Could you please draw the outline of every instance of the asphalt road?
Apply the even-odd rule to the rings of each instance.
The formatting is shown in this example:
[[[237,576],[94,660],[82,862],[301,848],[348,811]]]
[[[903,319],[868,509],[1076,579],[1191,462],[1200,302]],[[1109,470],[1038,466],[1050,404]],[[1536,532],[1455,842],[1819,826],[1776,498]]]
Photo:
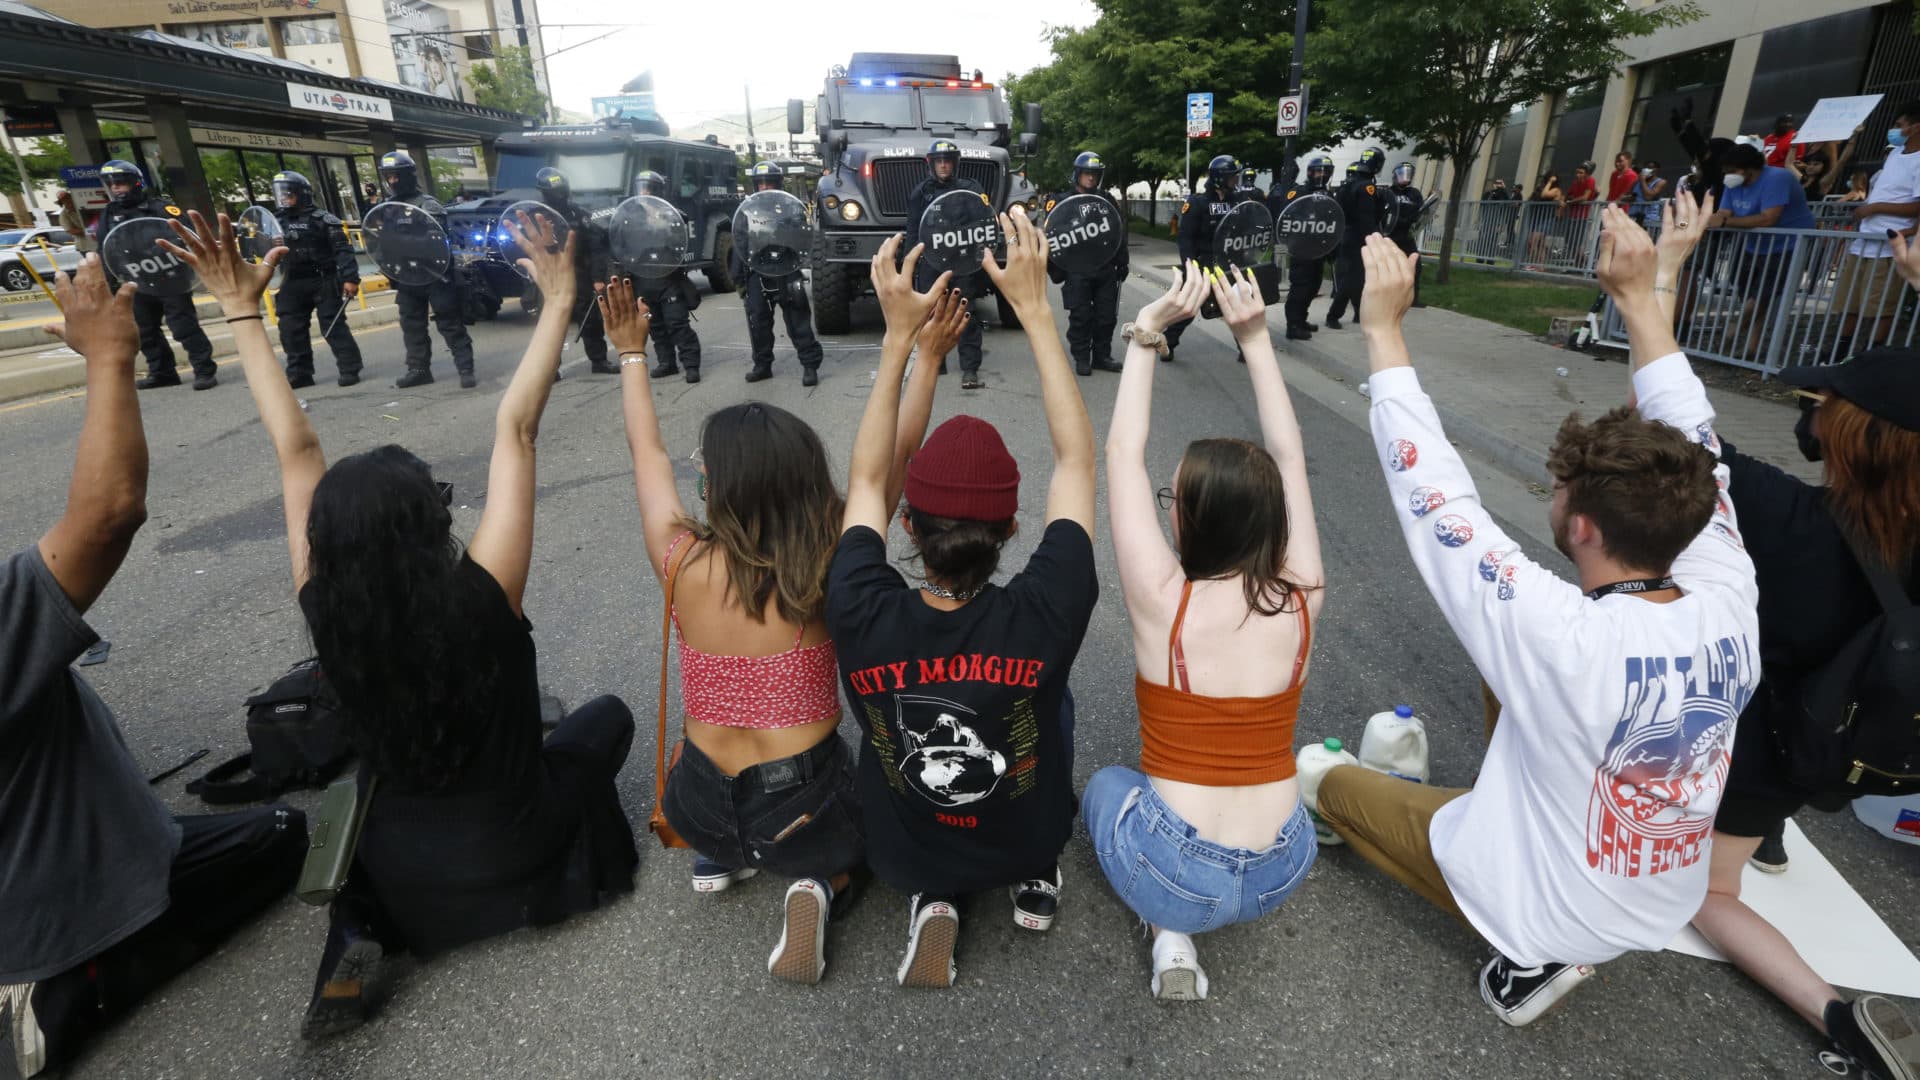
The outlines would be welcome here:
[[[879,887],[829,933],[830,968],[815,989],[772,982],[764,970],[785,883],[764,876],[723,895],[695,897],[688,885],[690,854],[660,850],[643,832],[653,786],[651,739],[642,734],[620,782],[644,849],[636,894],[602,911],[550,930],[520,932],[401,969],[384,1012],[361,1031],[312,1047],[296,1034],[324,935],[324,914],[288,899],[105,1036],[69,1075],[165,1077],[1285,1075],[1328,1076],[1817,1077],[1815,1038],[1787,1010],[1727,966],[1673,954],[1632,955],[1609,964],[1558,1011],[1527,1030],[1508,1030],[1479,1001],[1473,979],[1488,950],[1476,937],[1340,848],[1323,852],[1308,881],[1275,916],[1199,939],[1213,994],[1204,1004],[1159,1005],[1148,995],[1149,949],[1098,873],[1083,833],[1067,847],[1062,916],[1048,935],[1016,930],[1004,896],[981,896],[964,921],[959,983],[950,993],[901,991],[892,977],[905,937],[905,899]],[[243,748],[242,697],[309,650],[290,586],[274,462],[234,364],[215,392],[163,391],[142,397],[153,456],[149,522],[91,619],[114,651],[88,674],[117,712],[135,754],[155,772],[203,746],[217,761]],[[1331,585],[1298,735],[1358,737],[1369,713],[1406,701],[1428,720],[1436,783],[1470,784],[1483,747],[1475,674],[1409,564],[1365,433],[1364,401],[1347,387],[1288,364],[1308,448]],[[613,378],[586,376],[576,350],[542,426],[540,516],[526,609],[536,628],[543,682],[571,703],[617,692],[652,724],[660,595],[645,566]],[[390,326],[364,334],[369,380],[347,391],[325,382],[304,395],[332,455],[403,442],[454,484],[457,530],[469,533],[484,502],[492,411],[528,330],[517,317],[475,328],[481,389],[460,391],[440,350],[435,386],[396,392],[399,336]],[[843,463],[878,359],[877,309],[854,335],[830,340],[821,385],[805,391],[783,336],[774,381],[746,387],[746,339],[738,300],[710,295],[696,317],[707,351],[704,383],[658,385],[668,444],[684,456],[708,410],[752,395],[794,409],[814,424]],[[83,401],[69,396],[0,407],[0,546],[31,544],[61,510]],[[1201,434],[1258,435],[1250,392],[1222,327],[1201,323],[1158,379],[1151,464],[1169,478],[1182,445]],[[1105,764],[1138,760],[1129,640],[1109,543],[1099,538],[1103,595],[1075,671],[1078,781]],[[934,421],[963,409],[994,421],[1026,468],[1022,520],[1040,520],[1048,449],[1031,356],[1019,332],[989,331],[985,391],[964,394],[944,379]],[[1910,946],[1920,945],[1920,911],[1911,903],[1920,850],[1888,843],[1844,817],[1804,814],[1800,823]],[[1544,553],[1546,504],[1525,482],[1476,465],[1491,506]],[[1104,432],[1117,379],[1105,374],[1082,382],[1097,431]],[[177,812],[199,809],[180,789],[199,766],[160,789]],[[1125,286],[1123,320],[1149,295],[1139,276]],[[1027,529],[1006,564],[1019,566],[1040,530]]]

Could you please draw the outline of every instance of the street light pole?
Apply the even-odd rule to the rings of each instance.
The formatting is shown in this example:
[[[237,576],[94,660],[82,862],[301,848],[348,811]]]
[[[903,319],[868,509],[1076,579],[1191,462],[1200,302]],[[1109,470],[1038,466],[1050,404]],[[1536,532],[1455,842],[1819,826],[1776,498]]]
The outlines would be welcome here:
[[[1296,9],[1289,81],[1289,94],[1300,95],[1303,84],[1304,45],[1307,31],[1310,0],[1295,0]],[[1285,176],[1276,175],[1275,183],[1291,181],[1296,152],[1296,136],[1287,136],[1284,145],[1282,166]],[[1303,108],[1300,124],[1304,130],[1305,112]]]
[[[753,125],[753,113],[751,103],[750,86],[743,86],[743,92],[745,96],[746,114],[746,123],[749,134],[749,165],[756,165],[758,161],[758,147]]]

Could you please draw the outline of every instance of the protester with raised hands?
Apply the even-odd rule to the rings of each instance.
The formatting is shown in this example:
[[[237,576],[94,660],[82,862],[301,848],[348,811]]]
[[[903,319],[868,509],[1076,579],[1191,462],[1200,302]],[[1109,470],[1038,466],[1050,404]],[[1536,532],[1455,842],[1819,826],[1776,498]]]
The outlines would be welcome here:
[[[255,265],[241,261],[225,214],[213,228],[195,212],[173,250],[191,263],[227,317],[257,407],[280,464],[294,586],[325,676],[339,699],[371,798],[348,884],[331,906],[329,933],[302,1032],[310,1039],[353,1027],[367,1017],[376,967],[388,950],[429,954],[520,927],[557,922],[631,889],[638,854],[613,782],[632,740],[632,716],[618,697],[599,697],[566,716],[542,743],[533,626],[523,613],[533,538],[536,440],[576,290],[570,244],[556,243],[544,218],[506,223],[545,302],[530,343],[499,405],[484,511],[467,545],[453,537],[449,489],[437,484],[428,465],[398,445],[381,447],[326,464],[318,437],[281,373],[259,318],[260,299],[280,252]]]
[[[1257,284],[1238,270],[1204,272],[1190,264],[1187,275],[1135,318],[1106,446],[1109,507],[1121,584],[1133,632],[1142,752],[1139,769],[1109,765],[1090,779],[1081,804],[1096,856],[1112,887],[1152,934],[1152,993],[1160,999],[1204,999],[1209,987],[1192,936],[1269,914],[1304,880],[1318,850],[1313,827],[1301,801],[1292,746],[1312,635],[1324,596],[1324,572],[1299,427],[1273,349]],[[1157,492],[1171,519],[1173,545],[1164,540],[1146,459],[1156,339],[1162,327],[1192,316],[1211,293],[1245,357],[1265,445],[1235,438],[1203,438],[1189,443],[1170,485]]]
[[[1596,965],[1631,950],[1661,950],[1697,910],[1707,888],[1712,826],[1728,767],[1735,718],[1753,693],[1760,658],[1753,565],[1743,549],[1707,395],[1674,341],[1669,311],[1664,307],[1713,207],[1666,206],[1659,247],[1615,205],[1604,209],[1597,273],[1628,329],[1637,409],[1618,408],[1590,423],[1569,415],[1548,458],[1554,491],[1549,519],[1556,545],[1575,566],[1577,582],[1563,580],[1527,557],[1484,508],[1416,375],[1400,321],[1412,297],[1412,260],[1378,239],[1367,247],[1368,292],[1361,316],[1371,359],[1371,423],[1391,498],[1416,567],[1484,679],[1504,705],[1472,790],[1419,785],[1351,765],[1335,766],[1318,779],[1317,812],[1362,857],[1468,924],[1497,950],[1479,979],[1482,999],[1507,1024],[1527,1024],[1592,974]]]
[[[871,867],[884,882],[911,896],[907,951],[895,975],[902,986],[950,987],[963,896],[1007,887],[1016,926],[1043,932],[1055,921],[1062,881],[1058,864],[1076,809],[1071,785],[1072,707],[1067,681],[1099,592],[1092,545],[1095,473],[1092,431],[1047,299],[1046,237],[1017,210],[998,219],[1008,242],[1005,266],[983,255],[984,271],[1020,318],[1034,355],[1053,452],[1043,535],[1023,570],[1001,587],[991,580],[1018,526],[1020,471],[994,426],[970,415],[955,416],[922,442],[909,423],[924,425],[931,392],[910,385],[905,407],[898,389],[910,354],[927,321],[953,312],[945,273],[923,294],[911,284],[924,248],[917,245],[896,269],[901,237],[890,237],[873,260],[871,272],[886,320],[880,365],[854,446],[843,530],[828,576],[827,616],[847,693],[864,736],[858,771]],[[897,505],[894,477],[904,492],[903,525],[923,576],[917,590],[887,561],[886,535]],[[935,368],[939,357],[923,336],[917,368]]]
[[[73,273],[54,275],[54,293],[65,322],[47,330],[85,360],[86,391],[69,491],[62,514],[37,542],[0,563],[0,774],[0,1015],[10,1031],[15,1073],[29,1078],[68,1062],[97,1034],[286,893],[299,872],[307,836],[304,815],[281,802],[232,813],[173,817],[154,793],[111,708],[71,666],[100,641],[84,617],[116,576],[146,516],[149,454],[133,381],[138,339],[133,314],[134,285],[110,288],[99,255],[89,253]]]
[[[648,560],[666,593],[669,618],[678,630],[684,748],[664,780],[661,809],[676,833],[693,847],[692,889],[701,893],[720,892],[765,870],[795,879],[785,891],[781,936],[767,962],[775,978],[813,984],[826,969],[825,935],[830,916],[846,913],[864,876],[863,826],[850,752],[836,731],[841,715],[835,648],[823,619],[829,566],[845,509],[820,438],[806,422],[771,404],[746,401],[707,415],[694,458],[703,521],[687,513],[656,413],[646,363],[650,314],[625,280],[615,279],[600,299],[604,325],[621,358],[623,406]]]

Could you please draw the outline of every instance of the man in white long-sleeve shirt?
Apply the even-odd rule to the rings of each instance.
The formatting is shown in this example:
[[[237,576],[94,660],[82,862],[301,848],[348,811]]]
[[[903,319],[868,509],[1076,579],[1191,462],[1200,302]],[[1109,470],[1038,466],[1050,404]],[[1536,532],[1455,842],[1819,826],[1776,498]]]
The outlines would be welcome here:
[[[1598,274],[1630,331],[1637,410],[1621,408],[1588,424],[1569,416],[1548,459],[1555,483],[1550,517],[1555,543],[1578,570],[1578,583],[1562,580],[1528,558],[1484,508],[1411,365],[1399,322],[1411,299],[1412,262],[1390,244],[1369,244],[1363,323],[1371,357],[1371,427],[1413,560],[1450,625],[1504,706],[1473,790],[1430,788],[1347,765],[1327,771],[1317,790],[1317,813],[1366,859],[1469,924],[1499,951],[1480,973],[1480,993],[1498,1016],[1516,1026],[1533,1020],[1606,961],[1628,951],[1661,949],[1698,909],[1707,885],[1711,828],[1728,768],[1735,724],[1758,679],[1755,575],[1740,538],[1706,394],[1669,329],[1673,283],[1704,226],[1704,213],[1688,205],[1689,219],[1668,223],[1659,247],[1617,208],[1607,209]]]

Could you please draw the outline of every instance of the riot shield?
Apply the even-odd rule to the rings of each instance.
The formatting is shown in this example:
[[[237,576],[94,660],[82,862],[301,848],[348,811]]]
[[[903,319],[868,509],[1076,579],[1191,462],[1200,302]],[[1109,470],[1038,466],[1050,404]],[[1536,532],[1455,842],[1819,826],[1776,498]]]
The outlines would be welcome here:
[[[1424,201],[1412,225],[1412,233],[1417,238],[1420,233],[1431,224],[1437,215],[1441,200],[1438,192],[1429,195]]]
[[[685,217],[669,202],[656,196],[635,196],[625,200],[616,208],[608,227],[611,256],[630,274],[645,279],[661,279],[687,265],[691,249],[690,229]]]
[[[1221,221],[1214,234],[1213,245],[1216,264],[1247,268],[1270,261],[1275,238],[1274,222],[1271,213],[1263,203],[1250,201],[1235,205]]]
[[[1105,196],[1083,192],[1059,201],[1047,215],[1044,228],[1049,248],[1049,260],[1070,274],[1094,274],[1106,268],[1126,243],[1126,230],[1119,213]]]
[[[119,282],[134,282],[141,294],[158,297],[188,295],[194,287],[197,276],[185,259],[160,247],[157,242],[162,239],[177,243],[179,239],[170,226],[169,218],[140,217],[126,220],[115,226],[101,242],[101,255],[108,271]]]
[[[1336,200],[1324,194],[1313,193],[1295,199],[1284,208],[1275,226],[1277,239],[1293,260],[1311,260],[1324,258],[1336,249],[1345,230],[1344,213]]]
[[[530,227],[536,219],[543,219],[552,231],[554,244],[564,246],[570,229],[566,216],[544,203],[534,200],[521,200],[510,205],[502,212],[495,229],[498,240],[498,249],[502,257],[524,278],[531,277],[518,261],[527,257],[527,253],[515,239],[507,225],[521,222]]]
[[[391,201],[379,204],[367,212],[362,222],[362,231],[367,251],[392,284],[402,286],[425,286],[440,280],[448,271],[451,261],[447,235],[433,215],[408,203]]]
[[[232,223],[242,257],[253,263],[263,262],[270,250],[283,245],[283,232],[280,222],[274,214],[263,207],[249,205]]]
[[[812,230],[807,218],[806,204],[786,191],[768,190],[749,195],[734,212],[732,229],[733,241],[750,270],[767,278],[780,278],[796,273],[805,267],[812,243]]]
[[[951,270],[957,279],[980,271],[982,252],[997,245],[1001,239],[996,215],[984,196],[977,192],[956,190],[935,198],[923,215],[920,234],[927,247],[920,259],[920,265],[929,268],[934,275]]]

